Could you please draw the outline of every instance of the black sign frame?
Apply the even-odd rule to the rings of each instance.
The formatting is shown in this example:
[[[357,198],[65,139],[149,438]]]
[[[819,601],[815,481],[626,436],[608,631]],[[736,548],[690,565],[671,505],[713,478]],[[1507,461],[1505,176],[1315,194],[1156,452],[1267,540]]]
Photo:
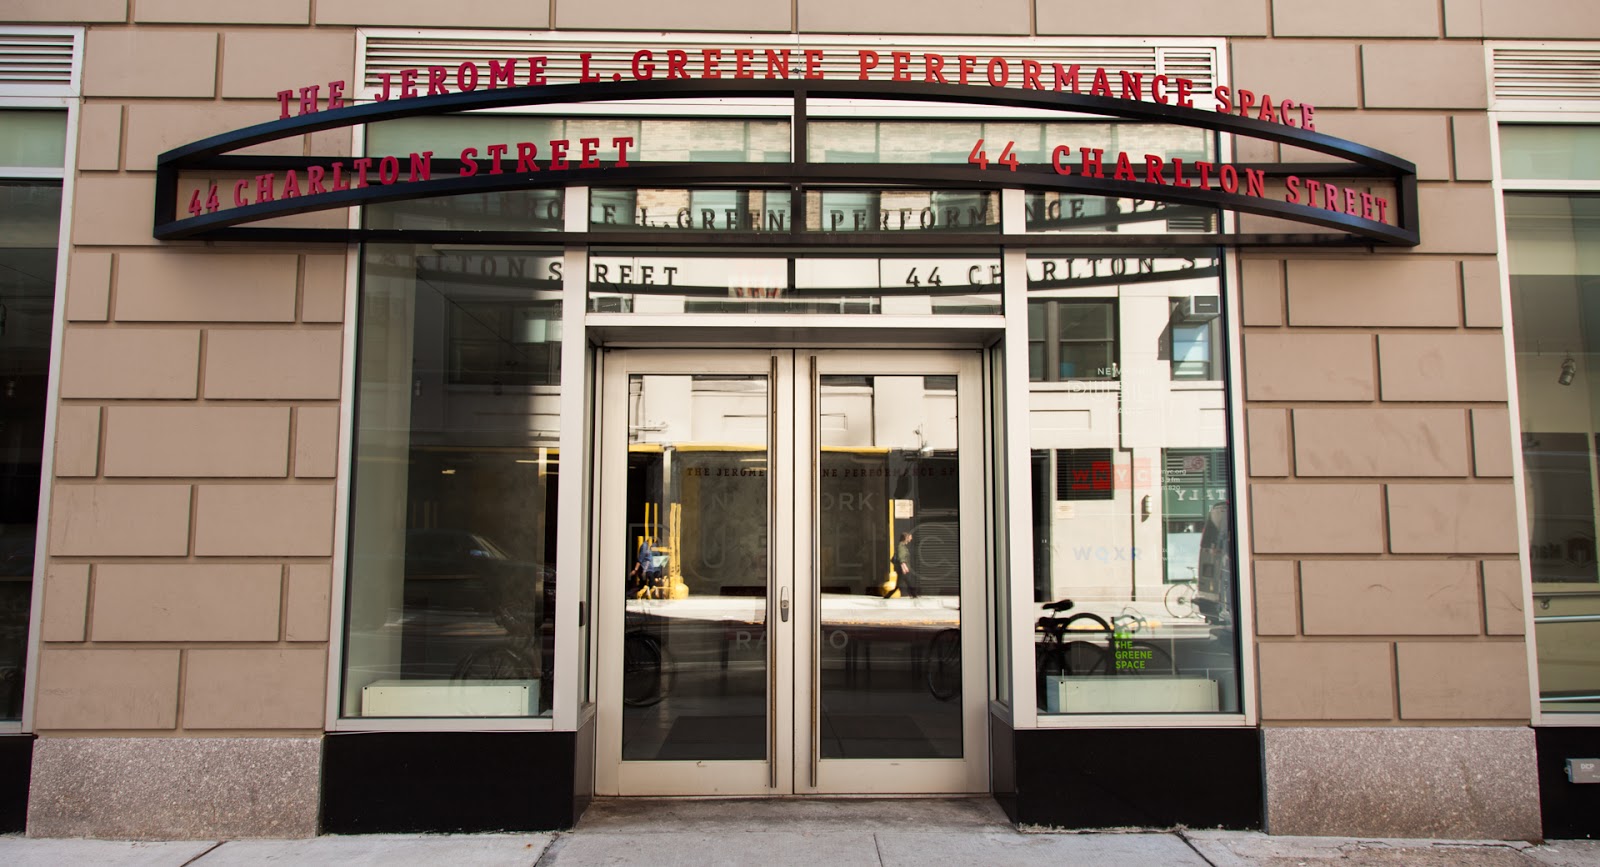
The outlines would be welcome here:
[[[167,151],[157,159],[153,235],[160,240],[248,240],[309,243],[388,241],[512,244],[746,245],[775,243],[774,233],[609,231],[580,232],[248,227],[244,223],[329,209],[440,196],[574,186],[788,185],[794,192],[792,229],[782,242],[799,246],[924,247],[930,239],[906,232],[806,232],[803,190],[814,186],[862,184],[939,189],[1019,188],[1168,202],[1284,219],[1337,232],[1142,234],[939,234],[937,244],[973,246],[1099,246],[1414,246],[1420,243],[1416,168],[1412,162],[1372,147],[1280,123],[1180,106],[1068,92],[935,83],[751,79],[747,80],[657,80],[520,86],[363,103],[276,120],[211,137]],[[366,186],[263,202],[180,219],[177,213],[181,172],[261,172],[304,168],[350,157],[288,157],[232,155],[233,150],[289,137],[356,124],[494,108],[690,98],[776,97],[792,98],[793,149],[791,163],[633,163],[627,166],[459,176],[460,159],[433,159],[432,165],[443,177],[425,181]],[[1316,206],[1199,188],[1060,174],[1048,165],[1006,168],[942,164],[816,164],[807,160],[807,100],[814,98],[903,100],[1040,109],[1180,125],[1245,136],[1340,158],[1346,163],[1232,164],[1265,173],[1269,179],[1298,175],[1345,180],[1375,180],[1394,183],[1393,225]]]

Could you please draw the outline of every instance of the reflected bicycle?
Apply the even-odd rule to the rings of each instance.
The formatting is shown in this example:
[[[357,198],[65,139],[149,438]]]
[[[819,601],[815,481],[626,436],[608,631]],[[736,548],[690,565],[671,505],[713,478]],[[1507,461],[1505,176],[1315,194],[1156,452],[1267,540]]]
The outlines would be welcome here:
[[[1045,708],[1050,688],[1060,678],[1096,676],[1129,676],[1177,673],[1171,653],[1156,643],[1131,637],[1150,625],[1142,615],[1129,611],[1108,620],[1094,613],[1084,612],[1063,616],[1075,606],[1073,600],[1063,599],[1042,606],[1050,613],[1036,621],[1036,631],[1045,637],[1035,646],[1036,678],[1038,707]]]

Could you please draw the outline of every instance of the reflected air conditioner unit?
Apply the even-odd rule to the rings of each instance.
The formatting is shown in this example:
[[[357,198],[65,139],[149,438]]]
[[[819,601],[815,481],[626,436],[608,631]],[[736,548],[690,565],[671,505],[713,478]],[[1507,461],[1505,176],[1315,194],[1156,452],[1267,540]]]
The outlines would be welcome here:
[[[1220,314],[1220,295],[1192,295],[1181,299],[1178,306],[1177,317],[1179,322],[1193,323],[1206,322],[1217,318]]]

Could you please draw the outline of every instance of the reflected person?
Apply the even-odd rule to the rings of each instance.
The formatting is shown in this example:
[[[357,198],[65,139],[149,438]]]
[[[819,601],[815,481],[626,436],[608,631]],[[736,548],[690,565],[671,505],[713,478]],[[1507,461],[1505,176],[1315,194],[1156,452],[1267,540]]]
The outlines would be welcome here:
[[[920,596],[918,579],[911,567],[911,543],[914,535],[909,531],[901,534],[892,563],[896,578],[896,586],[902,596],[913,598]]]

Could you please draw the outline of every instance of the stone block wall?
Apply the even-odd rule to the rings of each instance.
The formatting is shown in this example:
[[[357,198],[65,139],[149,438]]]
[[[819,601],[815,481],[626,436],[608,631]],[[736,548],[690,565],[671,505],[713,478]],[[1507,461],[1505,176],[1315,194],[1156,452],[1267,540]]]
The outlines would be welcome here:
[[[345,248],[155,242],[150,235],[156,155],[182,143],[277,117],[278,89],[353,75],[355,43],[353,27],[310,27],[309,2],[259,3],[178,1],[23,3],[0,13],[8,21],[87,24],[56,437],[33,728],[39,736],[28,825],[34,834],[144,837],[301,836],[317,831],[318,758],[325,721],[345,314]],[[263,145],[258,154],[349,153],[349,132]],[[87,768],[143,767],[138,778],[112,782]],[[154,801],[166,806],[141,820],[134,814]],[[159,772],[138,756],[160,756]]]
[[[1268,828],[1277,833],[1537,837],[1539,828],[1528,673],[1508,397],[1507,357],[1496,255],[1499,248],[1489,158],[1484,35],[1505,35],[1498,4],[1410,2],[1323,4],[1274,2],[1271,37],[1233,42],[1234,80],[1280,82],[1287,73],[1307,99],[1319,98],[1318,130],[1388,149],[1417,163],[1423,243],[1413,251],[1245,253],[1241,271],[1243,370],[1261,717],[1266,730]],[[1562,19],[1600,30],[1600,18],[1567,3]],[[1301,161],[1305,153],[1267,147],[1261,157]],[[1478,775],[1469,765],[1492,754],[1498,772]],[[1438,809],[1421,811],[1406,806],[1420,799]]]

